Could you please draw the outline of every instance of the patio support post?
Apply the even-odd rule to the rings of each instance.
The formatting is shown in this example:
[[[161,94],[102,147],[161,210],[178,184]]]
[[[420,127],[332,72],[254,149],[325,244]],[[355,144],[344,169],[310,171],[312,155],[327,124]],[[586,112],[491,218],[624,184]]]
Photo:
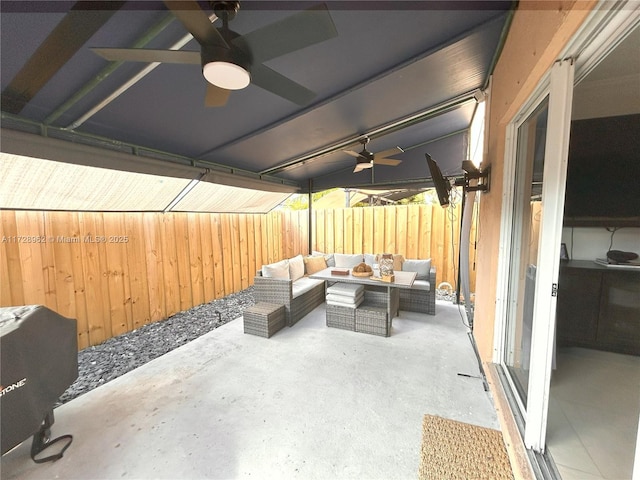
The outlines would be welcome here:
[[[309,179],[308,184],[308,254],[310,255],[312,252],[312,235],[313,231],[312,224],[312,187],[313,183],[312,179]]]
[[[460,223],[461,226],[459,236],[459,245],[457,263],[457,271],[455,303],[456,305],[460,305],[461,275],[460,269],[461,263],[461,253],[463,233],[462,223],[463,219],[462,218],[465,207],[466,193],[466,189],[463,185],[462,189],[462,193]],[[469,301],[465,298],[465,302]]]

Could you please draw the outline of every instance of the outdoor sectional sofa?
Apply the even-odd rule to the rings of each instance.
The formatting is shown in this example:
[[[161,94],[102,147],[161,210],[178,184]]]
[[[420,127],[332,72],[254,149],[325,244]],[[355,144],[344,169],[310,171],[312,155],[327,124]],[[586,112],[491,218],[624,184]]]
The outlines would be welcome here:
[[[254,295],[256,303],[262,302],[285,306],[285,324],[290,327],[325,301],[325,289],[324,280],[309,279],[308,275],[328,267],[342,267],[351,268],[362,262],[372,265],[377,263],[375,254],[327,254],[313,251],[313,255],[305,257],[301,255],[263,266],[254,279]],[[417,277],[411,289],[399,289],[400,310],[417,312],[435,315],[436,268],[431,265],[431,260],[405,259],[398,255],[394,255],[394,270],[417,271]]]

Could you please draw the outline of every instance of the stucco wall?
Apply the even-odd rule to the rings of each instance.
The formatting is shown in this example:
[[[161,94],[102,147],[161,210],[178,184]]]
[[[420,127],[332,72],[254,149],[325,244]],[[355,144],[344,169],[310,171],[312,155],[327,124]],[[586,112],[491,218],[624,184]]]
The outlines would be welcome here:
[[[486,153],[482,166],[491,165],[491,192],[482,195],[480,206],[480,220],[478,238],[478,263],[474,328],[474,334],[482,361],[492,361],[496,292],[503,186],[503,170],[506,134],[506,127],[530,95],[597,2],[593,1],[540,1],[521,1],[516,12],[503,49],[496,66],[492,80],[487,120],[488,130]]]

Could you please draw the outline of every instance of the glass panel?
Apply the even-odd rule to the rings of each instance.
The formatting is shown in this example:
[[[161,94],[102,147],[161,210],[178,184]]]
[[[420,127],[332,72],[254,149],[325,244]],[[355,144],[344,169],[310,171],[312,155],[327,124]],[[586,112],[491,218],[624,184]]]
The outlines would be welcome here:
[[[512,232],[509,274],[509,286],[504,361],[525,409],[527,404],[533,311],[540,224],[542,213],[542,204],[541,200],[548,110],[548,97],[536,109],[518,128],[516,170],[513,210],[514,227]]]

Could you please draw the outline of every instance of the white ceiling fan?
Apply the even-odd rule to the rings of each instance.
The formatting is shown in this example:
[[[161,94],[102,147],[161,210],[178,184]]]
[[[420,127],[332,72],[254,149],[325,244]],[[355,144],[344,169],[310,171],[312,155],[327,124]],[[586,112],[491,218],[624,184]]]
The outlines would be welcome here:
[[[364,146],[362,152],[356,152],[352,150],[344,150],[344,152],[356,158],[357,162],[354,169],[354,173],[371,168],[375,165],[381,165],[396,166],[402,162],[400,160],[388,157],[392,155],[405,152],[400,147],[396,147],[377,153],[373,153],[367,150],[366,147],[370,140],[368,136],[364,136],[360,139],[360,143]]]

